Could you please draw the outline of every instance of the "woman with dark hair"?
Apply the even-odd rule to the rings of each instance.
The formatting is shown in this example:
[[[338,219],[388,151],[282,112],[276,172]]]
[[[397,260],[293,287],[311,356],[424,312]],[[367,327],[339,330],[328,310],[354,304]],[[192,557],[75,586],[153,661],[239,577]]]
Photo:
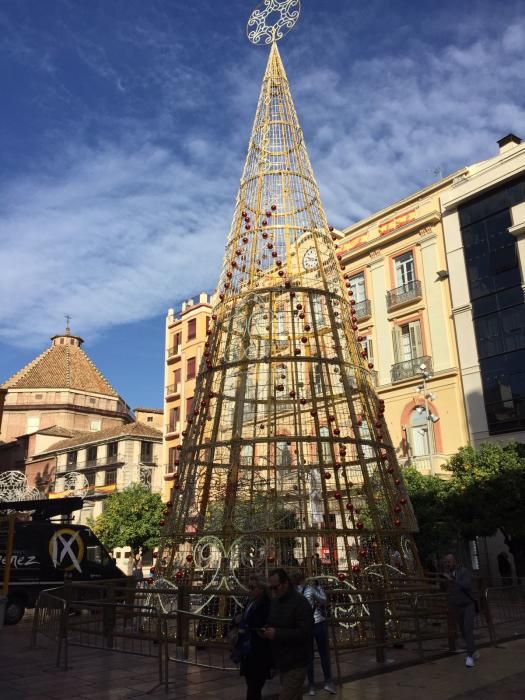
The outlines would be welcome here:
[[[269,615],[270,603],[267,593],[266,580],[261,576],[255,575],[250,577],[248,589],[249,600],[242,613],[237,619],[238,625],[238,640],[232,657],[236,662],[240,662],[240,673],[246,678],[247,691],[246,700],[261,700],[264,684],[271,674],[272,657],[270,642],[261,636],[260,631],[265,625]]]

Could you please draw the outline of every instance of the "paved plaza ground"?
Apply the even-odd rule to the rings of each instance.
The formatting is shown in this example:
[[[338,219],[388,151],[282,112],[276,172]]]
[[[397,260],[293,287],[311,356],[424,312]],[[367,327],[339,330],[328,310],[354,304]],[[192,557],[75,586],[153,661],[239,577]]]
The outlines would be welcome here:
[[[31,618],[17,626],[0,628],[0,700],[117,700],[170,698],[183,700],[201,698],[223,700],[241,700],[245,697],[244,682],[237,674],[172,664],[170,668],[170,688],[167,696],[162,688],[151,692],[158,681],[157,663],[155,659],[71,646],[69,671],[58,670],[55,665],[56,645],[40,637],[37,649],[29,649]],[[512,700],[525,699],[525,640],[520,639],[493,647],[482,648],[480,660],[474,669],[465,669],[463,654],[448,655],[443,658],[346,683],[340,688],[337,697],[346,700]],[[379,669],[368,649],[363,652],[356,652],[354,672],[361,666],[368,673]],[[278,683],[276,678],[266,686],[265,698],[277,698]],[[319,689],[317,697],[323,700],[334,697]],[[399,657],[391,661],[403,662],[403,658]]]

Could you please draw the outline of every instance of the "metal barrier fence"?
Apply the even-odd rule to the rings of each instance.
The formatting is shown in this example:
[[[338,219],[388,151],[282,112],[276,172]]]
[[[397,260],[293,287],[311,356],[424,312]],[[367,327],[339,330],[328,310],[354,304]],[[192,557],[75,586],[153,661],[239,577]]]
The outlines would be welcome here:
[[[69,645],[97,648],[156,658],[158,663],[158,684],[168,689],[170,663],[188,664],[228,672],[239,670],[231,661],[229,635],[234,614],[240,611],[247,597],[244,592],[235,593],[219,590],[187,589],[130,581],[125,585],[120,581],[96,583],[75,582],[41,594],[36,607],[31,641],[35,645],[39,633],[57,642],[57,666],[62,662],[67,669]],[[387,594],[380,589],[356,589],[334,584],[328,590],[329,600],[327,611],[332,649],[338,678],[348,677],[348,662],[354,652],[364,649],[374,649],[377,663],[385,662],[386,648],[400,646],[412,652],[415,662],[436,654],[436,648],[428,645],[433,642],[445,643],[445,649],[455,650],[456,622],[448,606],[446,594],[429,585],[424,588],[419,581],[405,579],[396,591]],[[487,640],[494,643],[502,633],[525,631],[525,591],[522,585],[486,589],[480,599],[480,607],[475,624],[478,631],[487,633]]]

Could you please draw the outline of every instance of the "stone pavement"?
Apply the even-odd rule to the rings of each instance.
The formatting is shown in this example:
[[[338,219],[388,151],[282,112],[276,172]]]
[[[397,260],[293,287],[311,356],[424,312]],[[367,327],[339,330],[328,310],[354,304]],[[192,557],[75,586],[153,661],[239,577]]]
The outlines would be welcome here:
[[[170,664],[170,689],[167,697],[162,688],[150,693],[158,681],[157,659],[86,648],[70,647],[70,666],[68,672],[55,668],[56,646],[40,637],[37,649],[29,649],[30,618],[17,626],[0,629],[0,700],[117,700],[173,698],[179,700],[211,699],[222,700],[242,700],[245,696],[244,680],[234,673],[177,664]],[[339,690],[337,697],[341,700],[488,700],[515,700],[525,698],[525,639],[481,649],[481,658],[474,669],[465,669],[463,653],[346,683]],[[277,698],[278,682],[275,678],[265,687],[265,699]],[[334,697],[319,689],[317,697],[322,700]]]

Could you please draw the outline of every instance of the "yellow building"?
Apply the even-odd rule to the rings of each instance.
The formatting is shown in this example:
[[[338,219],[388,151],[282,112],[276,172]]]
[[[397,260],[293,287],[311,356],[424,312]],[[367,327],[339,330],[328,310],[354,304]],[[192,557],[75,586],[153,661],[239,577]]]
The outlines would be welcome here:
[[[205,293],[200,293],[198,301],[190,300],[183,302],[180,315],[176,316],[173,309],[169,309],[166,320],[166,354],[165,375],[163,460],[165,467],[163,496],[165,501],[169,500],[177,464],[183,429],[192,406],[196,378],[204,349],[212,311],[212,297]]]
[[[440,197],[458,176],[460,171],[433,184],[343,230],[343,236],[338,242],[338,253],[345,267],[345,274],[365,353],[373,364],[379,396],[385,401],[388,426],[401,463],[411,462],[427,473],[438,473],[442,464],[460,447],[468,443],[469,438],[455,335],[440,209]]]

